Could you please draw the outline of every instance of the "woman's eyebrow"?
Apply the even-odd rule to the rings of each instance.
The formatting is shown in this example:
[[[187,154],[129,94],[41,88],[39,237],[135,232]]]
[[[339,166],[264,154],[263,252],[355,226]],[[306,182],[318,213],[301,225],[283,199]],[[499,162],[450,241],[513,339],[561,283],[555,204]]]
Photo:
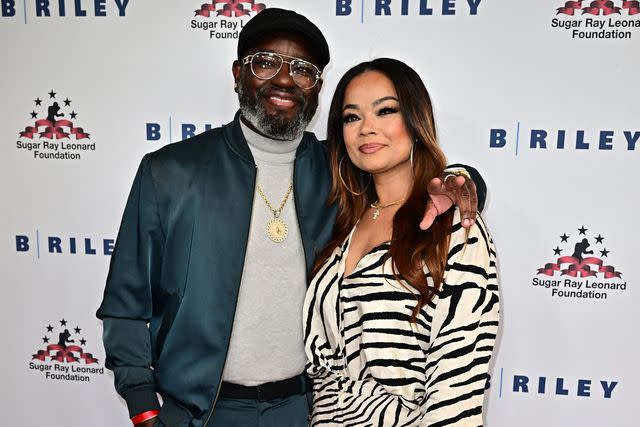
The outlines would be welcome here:
[[[395,97],[393,96],[386,96],[376,100],[371,104],[375,106],[376,106],[385,101],[390,100],[394,100],[398,102],[400,101]]]
[[[393,96],[386,96],[375,100],[371,105],[376,106],[388,100],[394,100],[398,102],[400,101],[395,97]],[[343,111],[347,109],[359,109],[359,106],[356,104],[347,104],[343,107]]]

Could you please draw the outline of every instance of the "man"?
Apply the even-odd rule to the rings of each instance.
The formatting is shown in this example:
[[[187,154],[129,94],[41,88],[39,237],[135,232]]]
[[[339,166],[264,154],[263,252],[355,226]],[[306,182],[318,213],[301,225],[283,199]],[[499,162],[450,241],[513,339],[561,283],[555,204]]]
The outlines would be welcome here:
[[[303,374],[306,361],[303,349],[301,311],[308,275],[316,254],[329,241],[337,207],[325,204],[332,183],[325,150],[313,134],[304,131],[317,109],[322,70],[329,61],[329,48],[320,30],[303,16],[281,9],[266,9],[247,23],[239,35],[238,58],[232,66],[241,109],[232,123],[191,138],[188,143],[172,144],[145,156],[133,182],[113,255],[103,301],[97,315],[103,319],[107,367],[114,371],[116,388],[127,403],[133,423],[140,426],[200,427],[205,426],[306,426],[310,402],[308,381]],[[162,409],[156,394],[163,396]],[[436,214],[432,208],[426,222]]]

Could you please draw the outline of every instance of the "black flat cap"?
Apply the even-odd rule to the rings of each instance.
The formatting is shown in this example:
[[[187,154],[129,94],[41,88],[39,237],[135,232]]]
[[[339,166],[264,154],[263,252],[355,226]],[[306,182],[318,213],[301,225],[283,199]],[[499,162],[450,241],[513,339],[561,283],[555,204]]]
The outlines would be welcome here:
[[[330,60],[329,48],[326,40],[319,28],[304,16],[293,11],[277,8],[267,8],[256,15],[245,24],[239,35],[238,47],[237,48],[238,59],[240,59],[258,42],[269,33],[277,31],[288,32],[293,32],[305,38],[310,44],[313,49],[313,53],[319,62],[317,65],[321,70],[327,65]]]

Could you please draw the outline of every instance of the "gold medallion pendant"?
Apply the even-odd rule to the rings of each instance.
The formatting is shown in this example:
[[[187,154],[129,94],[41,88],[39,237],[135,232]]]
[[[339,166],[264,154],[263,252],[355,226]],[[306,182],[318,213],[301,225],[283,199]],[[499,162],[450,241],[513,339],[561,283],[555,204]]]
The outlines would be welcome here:
[[[258,192],[273,215],[273,219],[270,220],[267,225],[267,236],[274,242],[278,243],[282,242],[286,239],[288,232],[287,225],[279,218],[293,188],[293,183],[291,182],[285,195],[278,209],[274,209],[264,193],[261,186],[257,185]]]
[[[279,243],[285,240],[287,236],[288,232],[287,226],[281,219],[276,217],[269,221],[267,228],[267,234],[270,239],[275,242]]]

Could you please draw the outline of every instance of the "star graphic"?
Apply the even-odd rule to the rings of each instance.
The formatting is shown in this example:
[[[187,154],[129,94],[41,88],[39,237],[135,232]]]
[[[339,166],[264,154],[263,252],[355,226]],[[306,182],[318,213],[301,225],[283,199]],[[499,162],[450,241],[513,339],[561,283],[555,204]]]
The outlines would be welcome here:
[[[564,234],[560,236],[561,240],[561,242],[567,242],[569,237],[571,237],[565,234],[567,233],[562,233]]]
[[[72,111],[70,114],[70,118],[73,119],[75,119],[78,113],[75,113],[75,111]]]
[[[68,97],[63,101],[65,105],[66,106],[70,106],[71,100],[68,99]]]
[[[579,230],[579,234],[582,235],[586,235],[586,231],[589,229],[586,229],[583,225],[582,227],[577,230]]]
[[[36,106],[40,106],[42,101],[39,97],[34,100]]]
[[[601,252],[601,256],[604,257],[608,257],[608,253],[611,251],[608,251],[605,247],[604,250],[599,251]]]
[[[59,321],[61,325],[62,326],[66,326],[67,322],[64,318],[63,319]]]
[[[84,346],[85,344],[86,346],[86,341],[83,337],[80,341],[80,344]]]
[[[37,118],[37,113],[34,111],[33,111],[29,114],[31,114],[31,118]]]
[[[80,334],[81,329],[80,328],[76,326],[74,329],[74,330],[76,334]]]
[[[56,94],[52,89],[48,94],[49,94],[50,98],[50,99],[55,98]]]
[[[43,342],[43,343],[47,343],[49,342],[49,338],[45,336],[45,337],[42,338]]]
[[[603,238],[600,234],[596,237],[595,236],[596,243],[602,243],[603,239],[604,241],[604,236]]]
[[[53,332],[53,328],[54,329],[52,325],[51,327],[50,323],[46,328],[47,328],[47,332]]]
[[[562,250],[557,246],[554,250],[553,248],[554,254],[555,255],[560,255]]]

